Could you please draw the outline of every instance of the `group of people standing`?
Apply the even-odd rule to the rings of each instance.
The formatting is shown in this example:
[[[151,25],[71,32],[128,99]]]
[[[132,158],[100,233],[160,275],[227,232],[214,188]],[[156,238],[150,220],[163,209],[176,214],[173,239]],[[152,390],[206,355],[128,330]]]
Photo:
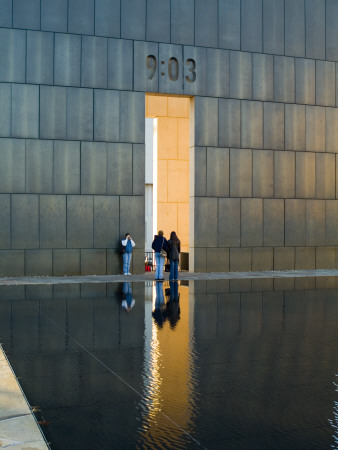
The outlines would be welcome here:
[[[152,244],[152,247],[155,253],[156,268],[155,271],[155,280],[160,281],[164,281],[163,274],[164,263],[166,258],[168,258],[170,262],[170,270],[169,281],[178,281],[178,269],[180,250],[180,241],[174,231],[171,232],[169,241],[164,236],[162,230],[159,230],[158,235],[156,235]]]
[[[171,232],[169,241],[164,236],[162,230],[159,230],[158,235],[156,235],[152,244],[152,247],[155,253],[156,268],[155,273],[155,281],[164,281],[163,272],[165,260],[167,257],[170,262],[170,270],[169,281],[178,281],[178,268],[180,252],[180,241],[174,231]],[[125,238],[121,242],[122,245],[121,250],[123,257],[123,275],[130,275],[130,266],[133,248],[135,244],[129,233],[126,233]]]

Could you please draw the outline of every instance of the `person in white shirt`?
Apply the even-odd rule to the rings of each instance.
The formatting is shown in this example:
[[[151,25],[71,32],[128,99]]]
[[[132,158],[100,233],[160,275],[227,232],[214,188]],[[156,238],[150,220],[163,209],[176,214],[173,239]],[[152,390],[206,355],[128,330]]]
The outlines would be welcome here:
[[[125,237],[126,238],[121,241],[122,245],[123,263],[123,271],[124,275],[131,275],[130,270],[130,266],[132,255],[132,251],[135,244],[129,233],[126,233]]]

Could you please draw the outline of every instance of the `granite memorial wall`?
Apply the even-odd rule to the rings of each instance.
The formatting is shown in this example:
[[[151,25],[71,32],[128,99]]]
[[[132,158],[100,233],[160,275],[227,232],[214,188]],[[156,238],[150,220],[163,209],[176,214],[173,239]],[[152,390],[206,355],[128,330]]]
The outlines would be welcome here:
[[[144,186],[145,92],[191,96],[190,127],[190,271],[212,271],[335,268],[338,255],[338,185],[336,181],[338,142],[338,98],[336,86],[338,53],[338,1],[328,0],[0,0],[0,276],[39,275],[108,274],[120,272],[119,239],[128,230],[136,242],[133,260],[133,272],[144,272]]]

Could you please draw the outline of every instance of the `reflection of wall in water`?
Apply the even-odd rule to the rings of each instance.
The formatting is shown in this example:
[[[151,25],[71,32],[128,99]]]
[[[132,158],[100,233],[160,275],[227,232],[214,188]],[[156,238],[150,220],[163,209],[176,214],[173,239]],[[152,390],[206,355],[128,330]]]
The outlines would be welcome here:
[[[302,423],[304,399],[299,400],[299,382],[308,394],[308,409],[305,414],[316,422],[316,427],[321,425],[316,421],[319,416],[325,421],[332,416],[333,406],[332,401],[333,383],[337,371],[338,357],[332,346],[338,341],[337,314],[338,289],[297,290],[283,291],[279,285],[274,292],[268,289],[254,292],[247,286],[247,280],[240,280],[234,288],[229,287],[221,294],[215,283],[203,282],[195,287],[195,310],[199,313],[194,315],[195,339],[195,350],[199,357],[199,373],[197,377],[199,381],[200,397],[198,407],[202,410],[211,410],[213,400],[222,389],[229,394],[229,401],[220,409],[212,409],[212,414],[203,416],[204,427],[217,433],[216,429],[226,423],[229,428],[234,428],[234,440],[243,423],[242,416],[252,418],[252,422],[261,430],[271,429],[272,424],[277,429],[293,429],[294,424],[287,421],[289,417],[299,417],[299,423]],[[280,280],[280,282],[295,283],[294,279]],[[328,279],[318,280],[320,285],[325,283]],[[264,287],[265,280],[254,280],[260,282]],[[312,433],[321,433],[317,427]],[[320,394],[320,407],[316,398]],[[338,283],[333,278],[328,283]]]
[[[75,298],[50,298],[38,300],[0,300],[0,335],[5,351],[9,353],[11,362],[16,375],[22,377],[23,383],[27,378],[32,382],[29,387],[30,399],[39,398],[46,406],[52,398],[54,407],[76,405],[80,398],[83,403],[93,391],[103,396],[106,389],[110,389],[112,385],[121,383],[112,377],[106,376],[104,384],[99,376],[103,370],[97,362],[88,356],[70,339],[44,318],[43,313],[105,363],[133,385],[139,386],[141,382],[141,373],[143,362],[142,355],[144,343],[144,286],[133,287],[133,296],[136,300],[135,305],[130,314],[121,309],[122,292],[110,292],[109,287],[97,288],[93,285],[81,286],[83,297],[80,297],[80,290],[78,286],[65,286],[60,288],[73,292]],[[129,359],[119,358],[121,351],[128,353]],[[39,376],[47,371],[49,373],[48,380]],[[88,298],[88,293],[93,295],[96,290],[97,296]]]

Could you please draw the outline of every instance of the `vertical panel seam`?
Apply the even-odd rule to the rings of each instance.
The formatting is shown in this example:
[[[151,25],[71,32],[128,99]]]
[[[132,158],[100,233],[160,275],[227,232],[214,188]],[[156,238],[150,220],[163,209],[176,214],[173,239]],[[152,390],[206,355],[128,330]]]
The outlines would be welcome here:
[[[145,0],[145,25],[144,23],[145,27],[145,34],[144,32],[145,39],[143,40],[147,41],[147,27],[148,19],[147,21],[148,11],[148,2],[149,1]]]
[[[66,31],[68,35],[69,31],[69,0],[67,0],[67,19],[66,23],[67,21],[66,25],[67,31]]]
[[[93,0],[94,11],[93,12],[93,31],[95,37],[96,35],[96,0]]]

